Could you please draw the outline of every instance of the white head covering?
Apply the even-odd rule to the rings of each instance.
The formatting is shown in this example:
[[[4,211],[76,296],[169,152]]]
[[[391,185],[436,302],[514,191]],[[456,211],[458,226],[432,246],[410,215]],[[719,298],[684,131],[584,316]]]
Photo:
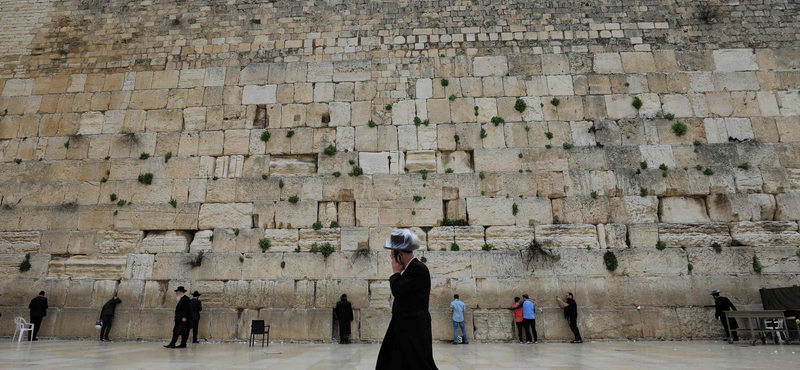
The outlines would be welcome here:
[[[393,232],[387,240],[384,246],[385,249],[408,251],[413,251],[420,248],[421,244],[419,237],[408,229],[398,229]]]

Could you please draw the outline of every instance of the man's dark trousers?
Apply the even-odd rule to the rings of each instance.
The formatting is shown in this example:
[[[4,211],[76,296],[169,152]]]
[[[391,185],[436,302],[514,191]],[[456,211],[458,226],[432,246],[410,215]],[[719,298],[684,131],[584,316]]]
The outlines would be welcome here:
[[[730,338],[731,336],[730,328],[737,329],[738,329],[738,325],[734,319],[733,324],[732,326],[731,324],[729,329],[729,323],[727,318],[725,314],[723,313],[720,318],[726,334],[726,337]],[[733,332],[733,334],[732,338],[737,341],[739,340],[737,332]]]
[[[192,320],[192,321],[189,327],[193,334],[193,342],[197,342],[198,341],[197,336],[198,336],[199,320]]]
[[[29,341],[37,339],[37,336],[41,326],[42,321],[44,317],[45,316],[31,316],[30,319],[31,323],[35,325],[32,332],[29,332]]]
[[[579,330],[577,326],[577,317],[568,317],[569,325],[569,326],[573,333],[575,337],[575,340],[578,341],[582,340]]]
[[[172,339],[169,345],[175,345],[177,341],[178,336],[181,336],[181,340],[180,347],[185,347],[187,342],[188,336],[188,330],[185,330],[179,333],[179,327],[184,322],[180,321],[176,321],[173,330],[173,334]],[[189,319],[185,324],[192,328],[192,323]]]
[[[531,340],[531,329],[533,333],[533,341],[538,341],[538,337],[537,332],[535,326],[535,319],[527,319],[523,318],[523,326],[525,329],[526,337],[526,341],[530,342]]]
[[[100,331],[101,331],[100,339],[109,339],[109,335],[111,327],[112,327],[113,317],[108,316],[100,318],[102,319],[103,324]]]
[[[522,334],[523,330],[523,322],[515,322],[518,332],[518,338],[520,342],[523,342],[523,338]]]

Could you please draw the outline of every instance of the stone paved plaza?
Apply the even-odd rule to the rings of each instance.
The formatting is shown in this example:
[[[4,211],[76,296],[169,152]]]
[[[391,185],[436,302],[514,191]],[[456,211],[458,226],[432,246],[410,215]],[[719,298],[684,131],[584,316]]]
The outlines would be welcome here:
[[[163,349],[160,342],[115,342],[43,340],[34,344],[10,342],[5,338],[0,345],[0,369],[12,369],[37,366],[48,369],[271,369],[374,369],[379,348],[379,344],[360,344],[344,346],[332,344],[286,344],[274,343],[268,347],[249,349],[246,343],[204,343],[180,350]],[[729,345],[720,341],[688,341],[666,342],[646,341],[592,342],[577,346],[565,343],[542,343],[535,345],[503,344],[475,344],[456,346],[449,344],[434,344],[434,356],[440,370],[517,369],[684,369],[784,369],[795,368],[800,358],[800,346],[752,346],[745,344]]]

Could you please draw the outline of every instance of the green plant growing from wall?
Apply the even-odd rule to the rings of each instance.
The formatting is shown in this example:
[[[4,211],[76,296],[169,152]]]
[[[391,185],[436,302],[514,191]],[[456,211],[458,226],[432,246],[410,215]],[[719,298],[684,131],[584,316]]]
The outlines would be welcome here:
[[[693,265],[692,263],[688,263],[687,265],[687,269],[690,274],[693,270]]]
[[[675,135],[679,137],[685,135],[689,127],[685,124],[679,121],[678,121],[672,125],[671,129]]]
[[[112,193],[111,195],[110,193],[110,201],[114,202],[115,201],[119,198],[117,197],[116,193]]]
[[[590,198],[597,199],[598,197],[598,193],[596,191],[592,191],[594,192],[591,192],[590,196],[592,197]]]
[[[451,168],[446,168],[445,171],[445,173],[454,173],[454,170]]]
[[[347,174],[351,177],[357,177],[362,175],[363,174],[363,170],[361,167],[357,166],[353,166],[351,171]]]
[[[368,123],[368,127],[373,128],[374,128],[378,125],[372,120],[369,120]]]
[[[644,161],[640,162],[640,168],[643,169],[647,169],[648,167],[648,163],[647,161]]]
[[[748,162],[744,162],[738,167],[744,170],[748,170],[752,167],[751,166]]]
[[[426,169],[422,169],[417,172],[422,175],[422,179],[424,180],[427,180],[428,170]]]
[[[310,252],[317,254],[318,252],[322,254],[324,258],[326,261],[328,257],[335,252],[335,248],[328,242],[318,245],[315,243],[311,245]]]
[[[642,100],[638,97],[634,97],[633,102],[632,100],[632,105],[637,111],[641,109],[643,105],[643,104]]]
[[[261,249],[262,253],[266,252],[271,246],[271,240],[267,238],[260,238],[258,242],[259,248]]]
[[[457,100],[455,99],[457,98],[456,95],[452,94],[447,98],[451,101]]]
[[[640,196],[644,197],[649,195],[649,190],[647,188],[641,187],[640,188]]]
[[[195,257],[190,260],[190,265],[193,267],[198,267],[202,265],[202,262],[205,256],[205,251],[201,250],[200,250]]]
[[[562,144],[562,148],[565,150],[569,150],[569,149],[573,148],[573,144],[568,142],[566,142]]]
[[[618,266],[618,261],[616,256],[613,252],[609,250],[610,251],[606,251],[603,257],[604,262],[606,269],[612,272],[616,270]]]
[[[339,228],[339,225],[337,221],[331,221],[329,225],[329,228],[333,229],[338,228]]]
[[[316,222],[312,224],[312,228],[316,231],[321,230],[323,227],[323,225],[321,221],[316,221]]]
[[[674,114],[670,113],[666,114],[665,117],[666,119],[671,121],[674,120],[675,117]]]
[[[151,173],[143,173],[145,174],[140,174],[138,177],[138,182],[143,184],[146,185],[151,185],[153,180],[153,174]]]
[[[708,168],[707,168],[703,170],[703,174],[707,176],[710,176],[714,174],[714,171],[712,169]]]
[[[559,103],[560,105],[560,101],[559,99],[554,97],[554,98],[550,100],[551,105],[555,106],[553,107],[558,107]]]
[[[169,202],[169,203],[173,208],[177,208],[177,201],[175,199],[171,199]]]
[[[459,251],[460,249],[459,245],[455,242],[451,244],[450,250],[453,251]]]
[[[480,133],[480,137],[481,139],[485,139],[488,136],[486,130],[483,128],[481,128]]]
[[[514,107],[519,113],[523,113],[526,110],[527,106],[526,102],[522,99],[518,98],[519,99],[516,99]]]
[[[141,153],[139,159],[141,160],[145,160],[149,158],[150,156],[150,154],[146,153],[142,152],[144,153]]]
[[[295,133],[295,131],[293,130],[288,130],[286,134],[286,137],[289,138],[293,137]]]
[[[497,248],[489,244],[485,244],[482,246],[482,250],[487,251],[497,250]]]
[[[290,203],[295,204],[299,202],[300,200],[299,196],[297,195],[293,195],[289,197],[288,200]]]
[[[548,140],[552,140],[554,136],[554,134],[553,133],[548,131],[549,132],[545,132],[545,135]]]
[[[281,179],[279,181],[279,188],[281,188],[282,189],[285,185],[284,181],[285,180]]]
[[[31,257],[29,252],[27,253],[22,261],[19,266],[19,271],[22,272],[26,272],[30,270],[32,266],[30,262]]]
[[[280,265],[281,269],[285,269],[286,264],[285,261],[281,261]]]
[[[385,106],[385,110],[389,112],[391,112],[393,107],[392,108],[392,104],[388,104]]]
[[[753,271],[757,273],[757,274],[761,274],[762,270],[762,265],[761,265],[757,256],[753,256],[752,263]]]
[[[440,81],[441,86],[446,87],[449,85],[449,80],[445,78],[442,78]]]
[[[664,250],[666,248],[666,244],[662,241],[658,240],[656,244],[656,249],[659,250]]]
[[[723,249],[721,245],[719,243],[715,242],[710,245],[717,254],[721,253]]]
[[[499,126],[499,125],[504,123],[504,119],[501,117],[497,116],[493,116],[491,119],[491,121],[495,126]]]
[[[336,154],[336,148],[334,145],[330,145],[324,149],[324,154],[328,156],[332,156]]]
[[[271,133],[267,131],[264,131],[260,136],[260,140],[265,143],[269,141],[271,137]]]
[[[413,198],[414,202],[420,202],[423,198],[423,197],[418,195],[414,195]]]
[[[440,222],[440,226],[469,226],[467,220],[463,219],[449,219],[445,218]]]

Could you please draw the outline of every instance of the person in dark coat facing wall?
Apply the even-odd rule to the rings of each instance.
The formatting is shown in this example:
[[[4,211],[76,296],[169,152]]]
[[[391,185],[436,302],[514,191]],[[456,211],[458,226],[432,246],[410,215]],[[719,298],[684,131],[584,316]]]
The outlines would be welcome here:
[[[190,302],[190,313],[192,321],[190,328],[193,333],[193,339],[192,343],[199,343],[197,338],[199,325],[200,315],[200,311],[202,311],[202,303],[198,298],[202,295],[198,291],[192,292],[192,298]]]
[[[334,312],[334,319],[338,321],[339,326],[340,344],[350,344],[351,326],[351,322],[354,318],[351,302],[347,301],[347,295],[342,293],[341,300],[336,305]]]
[[[38,296],[33,298],[29,305],[30,313],[30,320],[34,327],[32,332],[29,332],[29,341],[38,341],[37,336],[40,329],[42,320],[46,315],[46,311],[48,307],[47,299],[44,291],[40,291]]]
[[[735,319],[729,321],[726,316],[725,311],[736,311],[737,309],[727,297],[721,297],[719,290],[714,289],[711,293],[712,296],[715,301],[715,317],[717,320],[721,320],[726,336],[726,340],[731,339],[734,341],[739,341],[738,335],[735,331],[731,337],[730,329],[739,329],[738,324]]]
[[[178,302],[176,306],[174,321],[173,336],[171,342],[167,345],[163,347],[167,348],[186,348],[186,344],[190,326],[191,328],[190,299],[184,294],[187,292],[183,286],[179,286],[175,291]],[[175,345],[177,341],[178,336],[181,336],[181,344],[178,346]]]
[[[383,247],[392,251],[392,269],[394,273],[389,279],[391,292],[394,297],[391,320],[381,346],[377,359],[376,370],[404,370],[408,369],[427,370],[438,369],[433,359],[431,317],[429,311],[429,299],[431,287],[431,280],[428,268],[414,256],[413,251],[419,248],[421,244],[419,238],[408,229],[401,229],[393,232]]]
[[[114,294],[113,298],[106,302],[102,308],[100,318],[102,322],[102,326],[100,332],[100,341],[111,341],[109,338],[109,333],[112,326],[113,321],[115,313],[115,309],[117,305],[121,303],[121,300]]]

